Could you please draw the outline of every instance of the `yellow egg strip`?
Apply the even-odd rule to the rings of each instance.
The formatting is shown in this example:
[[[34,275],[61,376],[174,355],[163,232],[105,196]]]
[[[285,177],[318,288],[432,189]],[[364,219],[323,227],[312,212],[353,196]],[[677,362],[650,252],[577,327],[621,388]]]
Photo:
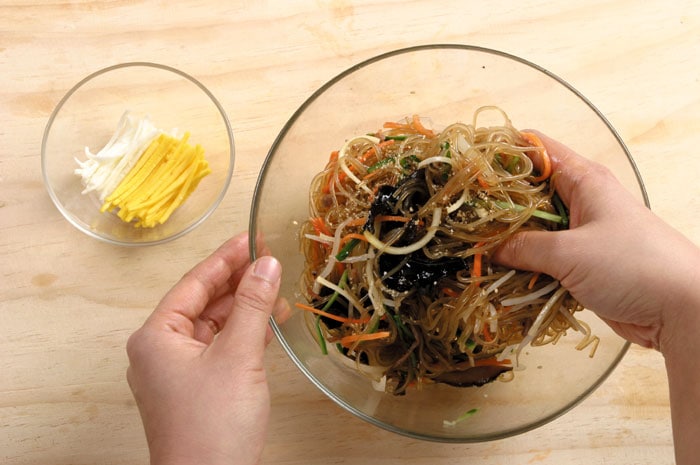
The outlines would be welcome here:
[[[195,165],[196,150],[196,146],[194,151],[189,149],[179,157],[180,159],[169,171],[166,175],[161,178],[158,178],[158,184],[147,201],[161,199],[181,184],[180,177]]]
[[[128,199],[123,196],[126,204],[130,206],[138,202],[140,198],[145,198],[153,192],[158,186],[162,179],[166,178],[169,170],[173,165],[179,161],[182,156],[184,141],[170,140],[168,145],[162,152],[162,158],[155,160],[155,164],[151,165],[152,169],[150,173],[146,172],[144,177],[142,172],[140,177],[135,181]]]
[[[154,142],[156,143],[154,150],[148,154],[144,153],[140,158],[136,166],[130,170],[125,177],[117,186],[111,194],[107,196],[101,210],[104,211],[110,210],[114,207],[119,205],[122,201],[134,192],[146,179],[164,158],[172,141],[167,139],[165,135],[161,134]]]
[[[191,175],[186,177],[183,183],[181,188],[174,198],[163,212],[156,220],[163,222],[167,220],[170,216],[178,204],[179,205],[190,194],[189,185],[191,184],[192,180],[197,171],[196,166],[191,171]]]
[[[106,211],[118,210],[117,215],[126,222],[135,221],[134,225],[138,227],[153,227],[166,221],[179,206],[181,206],[198,185],[202,178],[212,172],[204,156],[204,150],[198,145],[193,147],[187,143],[191,134],[186,133],[180,140],[162,133],[150,144],[137,163],[124,178],[110,195],[106,198],[101,210]]]
[[[195,162],[189,163],[182,172],[178,172],[178,177],[171,181],[162,183],[162,187],[155,192],[153,194],[150,198],[138,205],[139,208],[147,208],[151,209],[154,205],[157,206],[168,200],[175,190],[182,186],[191,175],[198,170],[199,160]]]
[[[177,184],[172,184],[167,196],[161,197],[155,205],[145,207],[148,214],[153,216],[154,219],[161,220],[170,215],[167,213],[171,206],[179,204],[178,200],[178,196],[186,182],[191,177],[191,173],[196,172],[197,168],[197,164],[193,164],[188,172],[180,179],[179,179]]]

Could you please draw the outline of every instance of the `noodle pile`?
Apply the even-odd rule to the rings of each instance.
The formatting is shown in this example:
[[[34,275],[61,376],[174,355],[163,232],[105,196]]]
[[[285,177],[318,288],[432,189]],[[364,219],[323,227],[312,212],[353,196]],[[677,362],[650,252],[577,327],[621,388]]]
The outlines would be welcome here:
[[[583,307],[556,281],[547,275],[508,269],[490,261],[491,252],[517,230],[563,230],[568,224],[567,212],[555,191],[548,156],[536,135],[516,131],[503,111],[495,107],[482,107],[475,112],[472,124],[454,123],[438,133],[426,128],[419,117],[385,124],[379,132],[350,138],[313,180],[310,189],[310,217],[301,229],[301,244],[307,264],[301,280],[301,291],[309,303],[296,306],[309,311],[310,326],[324,351],[337,349],[361,368],[371,367],[383,375],[382,384],[387,392],[401,395],[409,385],[440,382],[458,386],[484,385],[512,369],[523,346],[554,343],[571,327],[585,335],[578,349],[598,342],[588,327],[573,316]],[[485,111],[500,113],[504,121],[500,127],[477,127],[478,116]],[[531,158],[543,160],[541,172],[533,167]],[[336,344],[328,350],[325,343]]]

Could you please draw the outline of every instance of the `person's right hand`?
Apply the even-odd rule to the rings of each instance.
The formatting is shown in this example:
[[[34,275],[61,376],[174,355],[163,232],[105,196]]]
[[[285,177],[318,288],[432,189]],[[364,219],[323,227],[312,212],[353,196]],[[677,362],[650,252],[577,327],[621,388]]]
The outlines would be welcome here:
[[[503,265],[546,273],[559,280],[581,304],[597,313],[621,336],[634,343],[662,350],[680,333],[674,327],[684,324],[683,312],[691,305],[689,294],[698,282],[700,255],[695,245],[660,219],[629,193],[607,168],[582,157],[560,143],[541,135],[542,140],[550,156],[553,172],[557,173],[554,181],[557,192],[570,210],[570,229],[558,232],[528,231],[516,234],[496,251],[494,259]]]
[[[271,313],[280,322],[285,320],[289,312],[288,304],[277,296],[281,280],[281,264],[271,256],[263,256],[250,264],[248,252],[248,233],[242,233],[230,239],[186,274],[164,297],[142,327],[132,334],[127,343],[127,351],[130,363],[126,376],[141,414],[151,456],[151,464],[258,464],[264,445],[268,422],[270,403],[266,372],[263,361],[265,347],[273,336],[268,324]],[[261,249],[262,256],[270,252]]]

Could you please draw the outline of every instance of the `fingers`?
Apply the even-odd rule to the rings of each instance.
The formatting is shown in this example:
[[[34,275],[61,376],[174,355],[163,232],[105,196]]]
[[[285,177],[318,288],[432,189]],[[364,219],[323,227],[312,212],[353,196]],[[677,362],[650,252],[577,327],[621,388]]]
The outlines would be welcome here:
[[[194,322],[194,339],[209,345],[217,334],[223,329],[232,310],[234,298],[233,294],[226,294],[210,304],[207,308]],[[283,324],[291,315],[291,309],[287,300],[283,298],[278,298],[275,304],[272,312],[272,316],[277,324]],[[268,326],[266,338],[266,344],[270,342],[274,336],[270,327]]]
[[[212,350],[235,353],[235,359],[261,364],[264,350],[269,319],[276,305],[280,285],[281,271],[281,266],[278,260],[270,256],[263,256],[247,269],[240,281],[238,288],[233,300],[233,308],[224,327],[221,331],[217,339],[212,345]]]
[[[644,326],[632,323],[624,323],[600,316],[601,318],[607,324],[621,337],[631,342],[650,349],[660,350],[659,335],[658,328],[652,325],[650,326]]]
[[[285,298],[278,298],[272,313],[272,316],[276,324],[279,325],[283,324],[291,315],[291,308],[288,302]],[[272,328],[269,324],[266,331],[265,343],[266,345],[270,343],[274,337]]]
[[[229,292],[233,292],[241,276],[249,262],[247,233],[242,233],[232,238],[226,242],[207,258],[192,269],[165,295],[148,321],[168,321],[175,330],[191,336],[194,330],[192,323],[205,311],[209,302]]]
[[[538,131],[534,130],[527,131],[533,133],[539,137],[546,149],[550,159],[552,172],[556,174],[556,186],[557,192],[566,205],[570,205],[573,196],[577,186],[583,178],[592,172],[604,168],[598,164],[581,156],[568,147]],[[539,160],[533,160],[537,169],[542,169],[538,165]]]
[[[259,257],[272,254],[270,248],[266,244],[264,239],[264,235],[259,231],[254,238],[255,252],[255,258],[259,258]]]
[[[210,344],[214,338],[221,330],[225,325],[228,318],[231,312],[234,298],[232,293],[226,293],[208,304],[207,308],[193,321],[194,325],[193,338],[206,344]]]
[[[291,308],[288,301],[284,298],[280,298],[277,302],[273,311],[272,315],[275,321],[279,326],[288,320],[292,313]]]
[[[560,280],[566,276],[571,266],[567,258],[571,241],[566,241],[567,231],[556,232],[540,231],[523,231],[515,234],[505,241],[496,251],[493,257],[495,261],[505,266],[518,269],[541,272]],[[550,159],[552,171],[556,177],[556,191],[567,206],[572,207],[572,203],[586,178],[590,179],[592,172],[603,168],[599,165],[582,157],[564,145],[535,130],[527,131],[537,135],[545,147]],[[580,221],[580,213],[577,204],[570,212],[572,216],[571,227],[577,226]],[[532,162],[538,165],[538,159]]]
[[[565,259],[568,253],[565,242],[567,231],[554,232],[548,231],[524,231],[515,234],[505,241],[494,253],[493,259],[502,265],[512,268],[545,273],[559,280],[563,279],[569,272],[570,260]]]

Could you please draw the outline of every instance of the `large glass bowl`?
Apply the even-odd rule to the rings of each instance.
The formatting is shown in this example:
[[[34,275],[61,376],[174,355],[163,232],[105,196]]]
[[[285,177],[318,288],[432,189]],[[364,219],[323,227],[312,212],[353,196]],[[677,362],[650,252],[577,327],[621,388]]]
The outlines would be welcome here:
[[[231,180],[234,163],[234,141],[229,121],[220,103],[202,83],[184,72],[165,65],[145,62],[120,63],[97,71],[78,82],[60,101],[48,120],[42,143],[42,168],[45,185],[53,202],[66,219],[77,228],[90,236],[115,244],[132,246],[162,243],[184,235],[202,223],[217,208],[225,193]],[[100,213],[101,202],[95,192],[82,194],[83,188],[80,177],[73,173],[77,165],[75,159],[85,160],[85,146],[95,153],[109,142],[125,110],[138,117],[148,117],[157,128],[182,134],[187,131],[191,134],[189,143],[201,145],[212,172],[203,178],[195,190],[167,221],[153,228],[139,228],[123,221],[115,213]]]
[[[298,244],[299,227],[308,217],[308,187],[313,176],[323,168],[331,151],[339,148],[347,138],[379,129],[384,121],[396,121],[416,113],[444,125],[457,121],[470,122],[475,108],[495,104],[507,112],[516,128],[536,128],[563,142],[580,153],[609,167],[629,189],[646,202],[644,187],[628,150],[606,119],[586,98],[557,76],[521,58],[497,51],[462,45],[430,45],[398,50],[367,60],[338,75],[313,94],[289,120],[270,149],[257,184],[251,214],[251,254],[255,258],[256,241],[263,237],[265,244],[283,263],[282,295],[291,301],[302,300],[298,287],[304,259]],[[332,346],[324,357],[305,320],[307,312],[297,311],[283,324],[272,321],[273,329],[287,353],[309,379],[339,405],[372,424],[411,437],[446,442],[476,442],[514,435],[541,426],[573,407],[601,384],[620,360],[630,345],[587,309],[580,318],[587,322],[601,341],[593,359],[588,350],[578,351],[574,347],[580,340],[580,334],[571,331],[554,346],[528,347],[519,360],[526,369],[516,372],[513,382],[496,381],[481,387],[459,388],[438,384],[397,397],[374,390],[369,380],[346,364]],[[475,408],[478,413],[452,426],[444,424]],[[602,292],[615,292],[612,286]]]

